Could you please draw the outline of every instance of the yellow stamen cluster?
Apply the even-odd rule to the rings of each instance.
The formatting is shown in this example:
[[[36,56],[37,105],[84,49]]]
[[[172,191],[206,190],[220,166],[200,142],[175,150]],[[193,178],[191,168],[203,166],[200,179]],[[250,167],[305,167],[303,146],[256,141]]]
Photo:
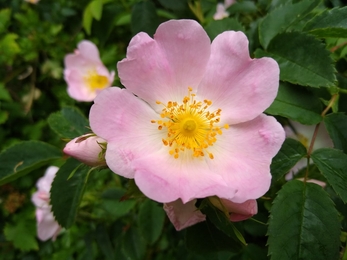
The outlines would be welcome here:
[[[203,101],[199,101],[195,100],[195,95],[192,91],[192,88],[188,87],[188,95],[183,98],[181,105],[176,102],[168,101],[166,105],[159,101],[156,103],[164,106],[160,115],[163,120],[153,120],[150,122],[158,124],[158,130],[167,131],[167,137],[162,139],[163,145],[170,147],[169,154],[178,159],[181,153],[187,150],[191,150],[193,157],[198,157],[208,155],[210,159],[215,158],[213,154],[207,151],[208,147],[213,145],[217,140],[217,134],[222,135],[222,128],[228,129],[230,125],[218,126],[222,109],[218,109],[212,113],[207,109],[212,105],[212,101],[206,99]]]
[[[105,76],[97,74],[97,71],[95,70],[90,70],[86,76],[85,75],[84,79],[86,83],[90,88],[93,91],[107,87],[108,83],[108,78]]]

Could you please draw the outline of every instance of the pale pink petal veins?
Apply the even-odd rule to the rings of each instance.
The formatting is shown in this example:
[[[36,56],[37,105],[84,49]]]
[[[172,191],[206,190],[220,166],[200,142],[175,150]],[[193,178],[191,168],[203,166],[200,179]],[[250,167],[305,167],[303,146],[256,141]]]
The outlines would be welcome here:
[[[146,101],[152,106],[157,108],[155,102],[158,100],[165,103],[169,100],[174,101],[180,101],[187,93],[188,87],[196,88],[203,77],[210,54],[210,41],[206,33],[203,29],[197,22],[190,20],[180,20],[178,21],[169,21],[162,24],[158,27],[153,39],[144,33],[137,34],[130,42],[127,52],[127,57],[118,63],[118,71],[122,84],[128,89]]]
[[[157,130],[157,125],[150,122],[159,117],[149,105],[136,97],[126,89],[112,88],[108,88],[101,92],[96,98],[90,112],[90,124],[93,132],[104,139],[108,142],[106,153],[106,161],[111,170],[118,174],[132,179],[135,171],[131,162],[139,157],[145,156],[152,151],[160,151],[163,147],[162,141],[163,133]]]
[[[271,180],[270,167],[271,159],[278,151],[284,140],[284,131],[280,124],[272,117],[262,115],[251,121],[237,125],[233,125],[220,136],[214,146],[208,149],[214,154],[214,159],[205,158],[194,158],[194,160],[177,160],[162,151],[143,157],[133,161],[135,171],[135,181],[143,193],[151,199],[161,202],[168,202],[173,201],[179,198],[185,203],[195,198],[203,198],[209,196],[216,196],[240,203],[250,199],[256,199],[263,195],[269,188]]]
[[[183,204],[181,200],[177,200],[169,203],[165,203],[163,207],[168,217],[175,228],[178,231],[195,224],[206,220],[206,216],[199,211],[195,206],[196,200],[194,200],[190,201],[185,204]]]
[[[226,123],[233,124],[251,120],[262,113],[273,101],[277,94],[279,82],[279,68],[277,62],[270,58],[252,59],[249,56],[248,43],[247,37],[241,32],[227,31],[217,36],[212,43],[211,55],[204,78],[198,89],[198,97],[211,100],[214,104],[212,108],[216,109],[221,108],[222,112],[221,120]]]

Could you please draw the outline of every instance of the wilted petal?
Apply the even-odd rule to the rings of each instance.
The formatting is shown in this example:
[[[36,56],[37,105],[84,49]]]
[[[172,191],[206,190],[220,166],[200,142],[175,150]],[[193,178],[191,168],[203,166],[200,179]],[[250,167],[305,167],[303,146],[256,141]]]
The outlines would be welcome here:
[[[186,203],[187,204],[183,204],[181,200],[177,200],[169,203],[165,203],[163,207],[168,217],[175,228],[178,231],[195,224],[206,220],[206,216],[199,211],[195,206],[196,200],[191,201]]]

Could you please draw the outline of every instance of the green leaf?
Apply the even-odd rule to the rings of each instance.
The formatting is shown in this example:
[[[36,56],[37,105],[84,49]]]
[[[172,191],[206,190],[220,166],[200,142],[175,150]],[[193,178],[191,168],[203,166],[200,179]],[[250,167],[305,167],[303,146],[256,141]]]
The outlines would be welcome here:
[[[322,110],[322,105],[319,99],[313,96],[313,94],[305,89],[297,86],[281,82],[277,96],[274,101],[271,105],[265,112],[272,115],[277,115],[285,117],[299,122],[303,124],[310,125],[316,124],[322,121],[322,118],[320,114]]]
[[[314,17],[313,19],[308,22],[304,28],[304,30],[309,32],[309,33],[319,37],[328,37],[347,38],[347,6],[342,8],[336,8],[329,10],[328,9]]]
[[[228,30],[241,31],[245,32],[245,28],[244,27],[239,21],[234,18],[224,18],[226,19],[218,20],[214,20],[209,23],[205,28],[205,29],[211,40],[212,40],[219,34],[223,32]]]
[[[112,260],[115,259],[115,255],[111,240],[105,226],[102,224],[100,224],[97,228],[95,232],[95,236],[98,244],[106,259]]]
[[[291,168],[294,167],[297,162],[305,156],[307,152],[305,147],[303,144],[296,140],[289,138],[287,138],[282,145],[281,149],[273,159],[270,167],[272,176],[273,176],[273,180],[276,181],[283,177],[286,173],[288,173]]]
[[[124,216],[130,212],[135,206],[137,202],[133,199],[126,199],[124,196],[126,195],[126,191],[124,189],[118,188],[112,188],[107,190],[102,194],[102,198],[101,207],[112,216],[113,219],[117,219]]]
[[[81,199],[82,198],[86,182],[90,168],[82,164],[78,161],[70,157],[66,162],[59,170],[56,175],[52,184],[51,193],[51,198],[52,210],[55,218],[61,226],[67,228],[71,227],[74,222]],[[73,173],[72,177],[69,176]]]
[[[334,144],[334,147],[337,149],[343,150],[343,152],[347,153],[347,117],[345,114],[341,113],[334,113],[329,115],[324,118],[324,122],[327,130]]]
[[[202,213],[206,215],[209,220],[220,230],[235,241],[235,247],[242,248],[246,243],[242,235],[226,215],[226,214],[214,206],[212,204],[208,198],[202,201],[200,206],[199,207]]]
[[[159,3],[166,8],[173,10],[177,10],[177,11],[181,10],[188,9],[188,5],[186,0],[159,0]]]
[[[198,254],[211,254],[210,259],[215,259],[214,257],[217,251],[222,251],[241,252],[242,248],[239,243],[235,243],[235,240],[231,238],[219,229],[208,219],[207,220],[194,225],[186,229],[186,235],[185,237],[186,247],[190,250]]]
[[[334,190],[346,204],[347,202],[347,155],[341,151],[330,148],[322,148],[317,150],[312,153],[311,157],[315,164],[321,172],[325,177]]]
[[[272,205],[269,223],[268,234],[269,255],[271,255],[271,259],[291,260],[294,259],[313,259],[317,260],[338,259],[340,242],[339,240],[340,232],[340,225],[337,211],[333,203],[328,195],[319,185],[294,180],[285,184],[279,192]]]
[[[7,120],[9,116],[9,113],[6,111],[1,111],[0,109],[0,125],[5,123]]]
[[[6,89],[4,84],[0,82],[0,100],[9,101],[13,100],[12,99],[10,95],[8,90]]]
[[[227,10],[231,15],[234,14],[239,13],[243,14],[250,13],[254,13],[258,10],[256,5],[255,2],[251,1],[237,1],[228,8]]]
[[[303,86],[318,87],[329,87],[333,86],[336,80],[335,71],[330,53],[326,50],[324,45],[314,37],[309,35],[298,32],[290,32],[277,35],[270,43],[266,52],[259,49],[255,53],[257,57],[261,57],[268,56],[273,58],[278,62],[280,69],[280,79],[294,84],[298,84]]]
[[[50,115],[48,119],[48,123],[52,130],[56,132],[60,136],[64,138],[69,138],[71,139],[82,135],[91,131],[88,129],[89,123],[85,117],[77,108],[71,107],[65,107],[59,112],[54,113]]]
[[[38,244],[36,238],[36,224],[34,219],[28,220],[30,219],[22,219],[14,225],[7,223],[4,228],[4,234],[6,238],[7,241],[12,241],[15,248],[19,249],[22,251],[38,250],[39,249]]]
[[[291,26],[296,23],[300,20],[306,15],[308,11],[312,10],[320,1],[305,0],[294,4],[289,3],[282,5],[269,13],[265,17],[260,24],[259,29],[259,38],[260,42],[265,49],[267,48],[270,42],[274,37],[280,33],[284,32]]]
[[[95,0],[91,2],[90,5],[89,9],[92,15],[95,19],[99,21],[100,20],[102,16],[103,2],[102,0]]]
[[[0,185],[10,182],[38,168],[48,164],[57,159],[61,158],[62,154],[59,149],[46,143],[38,141],[24,141],[8,148],[0,154]]]
[[[11,10],[7,8],[8,9],[4,9],[0,10],[0,34],[6,32],[8,26],[10,22],[11,14]]]
[[[267,253],[267,249],[264,247],[258,246],[260,245],[250,243],[245,246],[241,253],[228,259],[231,260],[268,260]]]
[[[122,247],[122,251],[126,257],[126,259],[136,260],[140,260],[144,259],[145,252],[146,248],[146,244],[142,237],[141,237],[139,232],[137,228],[133,227],[131,227],[126,233],[124,237],[121,239]]]
[[[132,33],[135,34],[142,31],[148,33],[149,35],[153,35],[155,31],[159,24],[159,19],[157,15],[155,6],[153,2],[147,1],[145,2],[141,2],[137,3],[133,6],[131,20],[131,25]]]
[[[138,224],[139,230],[144,239],[149,243],[147,244],[153,245],[157,241],[160,236],[162,231],[165,218],[165,214],[163,208],[159,207],[157,203],[150,200],[147,200],[140,205],[138,220]]]
[[[91,33],[91,29],[93,18],[93,12],[92,14],[90,3],[85,9],[83,13],[83,22],[82,20],[83,27],[89,36]]]
[[[10,64],[11,65],[15,56],[22,50],[20,48],[16,41],[18,39],[18,35],[13,33],[8,33],[1,39],[0,40],[0,63]]]

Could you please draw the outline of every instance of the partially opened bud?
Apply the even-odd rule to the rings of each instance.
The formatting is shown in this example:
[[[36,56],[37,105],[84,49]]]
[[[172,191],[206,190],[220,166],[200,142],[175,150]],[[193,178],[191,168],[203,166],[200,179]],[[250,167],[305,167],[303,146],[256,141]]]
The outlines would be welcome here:
[[[104,152],[106,149],[106,141],[98,136],[87,134],[76,138],[67,143],[64,149],[63,148],[64,153],[79,160],[80,161],[90,166],[97,166],[106,165],[104,154]]]

